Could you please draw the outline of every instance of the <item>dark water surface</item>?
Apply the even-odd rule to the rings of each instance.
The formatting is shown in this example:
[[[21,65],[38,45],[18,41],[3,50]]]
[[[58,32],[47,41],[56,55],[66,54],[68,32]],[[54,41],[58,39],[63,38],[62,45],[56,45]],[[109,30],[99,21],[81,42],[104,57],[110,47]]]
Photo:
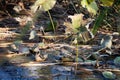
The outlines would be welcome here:
[[[12,65],[8,65],[10,66],[1,66],[0,71],[0,80],[103,80],[101,79],[100,79],[93,75],[92,76],[90,75],[85,74],[83,75],[75,75],[75,73],[71,70],[75,69],[73,67],[69,67],[57,65],[51,66],[38,66],[40,67],[36,66],[32,66],[32,65],[28,67],[20,67]]]

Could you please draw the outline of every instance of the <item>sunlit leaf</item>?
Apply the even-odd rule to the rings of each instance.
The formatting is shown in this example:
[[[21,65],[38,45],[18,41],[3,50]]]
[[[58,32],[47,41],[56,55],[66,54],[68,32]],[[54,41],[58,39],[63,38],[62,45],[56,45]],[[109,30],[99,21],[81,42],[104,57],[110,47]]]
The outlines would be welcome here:
[[[93,2],[87,6],[86,7],[89,12],[94,14],[95,16],[98,10],[98,8],[96,2],[95,1]]]
[[[34,39],[36,35],[36,31],[34,30],[33,29],[30,33],[30,35],[29,40]]]
[[[116,77],[116,75],[111,72],[107,71],[103,71],[105,72],[102,72],[103,76],[108,79],[115,79]]]
[[[89,5],[87,1],[88,0],[82,0],[81,3],[82,6],[85,7]]]
[[[120,57],[116,57],[114,60],[114,64],[120,66]]]
[[[102,2],[103,6],[107,6],[108,7],[113,5],[114,1],[115,0],[99,0]]]
[[[39,6],[39,9],[46,11],[47,11],[53,8],[56,2],[56,0],[37,0],[32,7],[31,6],[32,11],[36,12],[36,11]]]
[[[81,3],[82,6],[85,7],[92,3],[94,0],[82,0]]]
[[[56,0],[46,0],[46,1],[42,6],[45,11],[47,11],[53,8],[56,2]]]
[[[93,14],[96,15],[96,14],[98,10],[98,8],[96,2],[93,0],[82,0],[81,3],[81,5],[86,8],[87,8],[88,11]]]
[[[35,4],[34,4],[35,6],[40,6],[40,5],[43,5],[46,2],[46,0],[38,0],[35,2]],[[48,0],[47,1],[48,1]]]
[[[75,38],[72,42],[72,44],[77,44],[78,42],[77,38]]]
[[[72,16],[69,16],[67,17],[72,19],[72,25],[74,29],[77,29],[81,26],[83,18],[84,15],[82,14],[76,14]]]
[[[32,12],[34,13],[38,10],[39,6],[32,6],[31,9]]]

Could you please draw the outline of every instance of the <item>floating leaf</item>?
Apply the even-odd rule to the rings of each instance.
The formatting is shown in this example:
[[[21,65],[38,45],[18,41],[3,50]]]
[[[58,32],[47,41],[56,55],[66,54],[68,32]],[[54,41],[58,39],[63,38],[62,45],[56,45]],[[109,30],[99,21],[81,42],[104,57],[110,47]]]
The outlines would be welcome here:
[[[69,16],[67,17],[72,19],[72,25],[74,29],[78,29],[81,25],[83,20],[83,16],[85,15],[81,14],[76,14],[72,16]]]
[[[87,8],[87,9],[89,12],[94,14],[95,16],[98,10],[97,4],[96,4],[95,0],[82,0],[81,3],[81,5],[86,8]]]
[[[29,48],[23,45],[19,45],[19,51],[18,49],[19,53],[25,54],[28,54],[29,52]]]
[[[105,78],[110,79],[115,79],[116,77],[116,75],[111,72],[107,71],[103,71],[105,72],[102,72],[102,74]]]
[[[114,64],[120,66],[120,57],[116,57],[114,60]]]
[[[106,35],[103,39],[102,37],[101,44],[102,48],[107,48],[111,49],[112,43],[112,38],[114,38],[110,35]]]
[[[56,0],[37,0],[33,6],[31,7],[32,11],[36,12],[36,11],[38,8],[39,6],[39,9],[46,11],[47,11],[53,8],[56,2]]]
[[[20,40],[16,40],[18,41],[14,41],[13,44],[14,44],[17,49],[18,47],[18,46],[22,44],[22,41]]]
[[[36,31],[34,30],[33,29],[30,33],[30,35],[29,40],[34,39],[36,35]]]
[[[99,0],[102,2],[103,6],[107,6],[108,7],[113,5],[114,1],[115,0]]]

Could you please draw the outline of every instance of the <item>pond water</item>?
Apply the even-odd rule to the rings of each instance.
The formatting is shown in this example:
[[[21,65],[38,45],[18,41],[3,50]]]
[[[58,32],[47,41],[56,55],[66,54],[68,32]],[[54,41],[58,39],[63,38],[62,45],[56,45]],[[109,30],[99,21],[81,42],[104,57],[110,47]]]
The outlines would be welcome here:
[[[64,66],[59,65],[45,66],[32,66],[32,65],[28,67],[27,65],[27,67],[23,67],[12,65],[9,65],[5,66],[1,66],[0,69],[0,80],[102,80],[97,77],[93,75],[87,74],[82,74],[82,73],[78,75],[75,74],[73,70],[74,70],[74,67]]]
[[[38,63],[43,65],[39,66],[34,66],[34,64],[32,64],[29,66],[19,66],[18,64],[30,62],[28,61],[31,61],[31,58],[26,56],[14,56],[10,58],[8,58],[4,55],[6,54],[0,54],[0,80],[108,80],[110,79],[105,79],[102,74],[98,71],[99,72],[92,72],[84,70],[85,69],[90,67],[86,66],[83,66],[85,67],[80,66],[81,70],[80,69],[78,73],[76,73],[77,71],[75,69],[75,65],[73,68],[73,66],[57,65],[45,65],[47,64],[51,64],[49,63]],[[0,52],[1,52],[5,51],[1,48]],[[115,80],[120,80],[120,78],[119,78]],[[91,66],[90,69],[91,70],[92,70]],[[119,74],[120,76],[120,73]]]

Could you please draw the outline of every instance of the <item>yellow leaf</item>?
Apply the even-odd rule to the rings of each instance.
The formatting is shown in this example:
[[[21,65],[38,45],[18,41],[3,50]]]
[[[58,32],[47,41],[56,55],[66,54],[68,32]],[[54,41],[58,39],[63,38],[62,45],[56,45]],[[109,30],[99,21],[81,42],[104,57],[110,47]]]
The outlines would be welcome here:
[[[67,17],[72,19],[72,25],[74,29],[78,29],[81,25],[83,20],[83,16],[85,15],[81,14],[76,14],[72,16],[69,16]]]
[[[42,5],[43,9],[46,11],[47,11],[53,8],[56,2],[56,0],[46,0],[46,3]]]
[[[37,0],[33,6],[32,8],[35,9],[39,7],[39,9],[46,11],[47,11],[53,8],[56,2],[56,0]],[[37,10],[32,10],[35,12]]]
[[[34,5],[37,6],[39,6],[47,2],[45,1],[47,0],[37,0]]]
[[[112,5],[114,2],[114,0],[100,0],[104,6],[108,6],[106,7],[112,6]]]
[[[82,6],[85,7],[89,4],[88,3],[87,0],[82,0],[81,3]]]
[[[32,6],[31,9],[31,10],[34,14],[37,10],[39,6]]]
[[[81,3],[82,6],[85,7],[92,3],[94,0],[82,0]]]

